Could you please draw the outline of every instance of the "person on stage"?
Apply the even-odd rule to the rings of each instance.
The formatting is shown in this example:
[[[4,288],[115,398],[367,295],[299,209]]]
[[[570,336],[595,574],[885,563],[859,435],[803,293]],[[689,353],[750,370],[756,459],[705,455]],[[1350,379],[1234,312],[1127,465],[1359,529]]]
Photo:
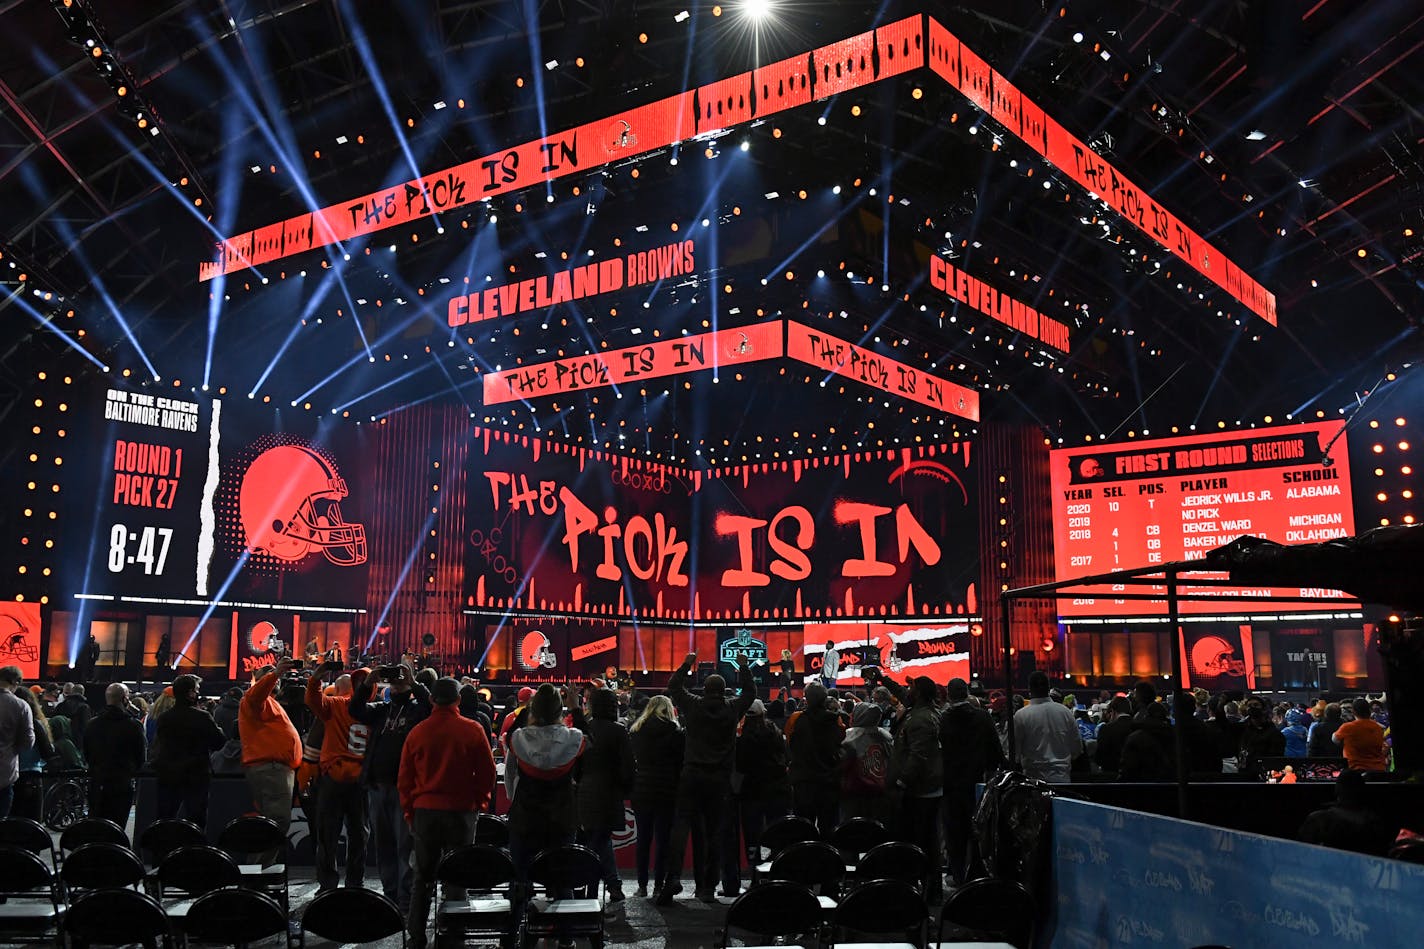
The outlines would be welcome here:
[[[780,680],[780,688],[778,696],[783,702],[791,696],[795,666],[793,655],[790,649],[783,649],[779,660]]]
[[[161,636],[155,651],[155,662],[158,677],[161,677],[170,664],[171,660],[171,640],[169,632],[164,632]]]
[[[840,658],[833,641],[827,641],[823,655],[822,682],[827,690],[835,688],[839,668]]]

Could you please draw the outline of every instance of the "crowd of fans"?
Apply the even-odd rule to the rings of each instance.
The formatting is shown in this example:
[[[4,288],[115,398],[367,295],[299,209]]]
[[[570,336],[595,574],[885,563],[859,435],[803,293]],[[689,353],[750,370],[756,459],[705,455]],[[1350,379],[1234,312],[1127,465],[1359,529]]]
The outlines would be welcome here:
[[[411,945],[423,948],[435,870],[442,852],[473,839],[476,812],[493,808],[501,759],[513,863],[523,877],[539,850],[562,843],[583,842],[600,856],[610,903],[625,899],[613,839],[626,830],[625,802],[631,803],[636,835],[637,895],[667,905],[679,892],[687,845],[693,846],[693,885],[698,899],[737,895],[746,872],[759,861],[762,828],[791,812],[810,819],[824,835],[849,817],[870,817],[944,861],[950,881],[965,881],[976,786],[1009,762],[1009,702],[954,679],[943,686],[921,676],[905,686],[867,670],[865,687],[844,693],[812,678],[798,701],[785,684],[765,703],[744,663],[734,689],[718,674],[690,689],[697,656],[689,653],[662,694],[648,694],[616,680],[521,689],[496,709],[490,689],[404,664],[346,672],[338,661],[307,670],[288,657],[263,670],[248,688],[204,698],[199,677],[185,674],[150,699],[118,683],[107,686],[101,710],[93,712],[82,684],[25,686],[16,667],[0,668],[0,809],[40,819],[42,769],[87,770],[90,813],[126,825],[140,769],[152,768],[158,817],[182,816],[204,826],[212,772],[243,771],[254,809],[286,829],[299,801],[313,830],[318,890],[364,885],[368,839],[375,852],[381,889],[407,913]],[[1381,704],[1362,699],[1307,707],[1184,691],[1171,705],[1145,680],[1126,694],[1099,693],[1090,704],[1052,689],[1043,672],[1030,676],[1028,697],[1014,696],[1012,762],[1029,777],[1056,784],[1076,780],[1160,781],[1174,778],[1179,734],[1193,773],[1259,772],[1268,759],[1344,756],[1352,774],[1389,769],[1388,718]],[[945,877],[934,867],[924,882],[927,898],[939,899]],[[1359,799],[1353,777],[1342,784],[1341,803]],[[336,866],[343,829],[346,841],[344,867]]]

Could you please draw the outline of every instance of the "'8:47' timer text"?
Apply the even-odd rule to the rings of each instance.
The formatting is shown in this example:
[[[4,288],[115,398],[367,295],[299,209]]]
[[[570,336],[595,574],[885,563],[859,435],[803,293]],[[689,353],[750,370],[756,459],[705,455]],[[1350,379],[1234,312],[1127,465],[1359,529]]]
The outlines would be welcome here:
[[[121,573],[127,566],[142,565],[146,575],[162,575],[165,567],[173,532],[172,528],[145,526],[135,533],[122,524],[115,524],[111,529],[107,565],[112,573]],[[129,553],[129,545],[137,541],[137,548],[133,553]]]

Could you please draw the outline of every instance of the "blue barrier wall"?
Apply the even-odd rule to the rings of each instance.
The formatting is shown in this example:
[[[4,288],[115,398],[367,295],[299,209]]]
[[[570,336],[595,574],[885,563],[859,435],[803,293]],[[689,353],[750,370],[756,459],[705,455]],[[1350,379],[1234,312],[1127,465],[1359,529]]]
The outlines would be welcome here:
[[[1189,947],[1212,943],[1241,949],[1303,949],[1366,946],[1376,949],[1424,945],[1424,866],[1354,854],[1079,801],[1054,800],[1054,883],[1056,918],[1050,945],[1055,949],[1100,949],[1123,946]]]

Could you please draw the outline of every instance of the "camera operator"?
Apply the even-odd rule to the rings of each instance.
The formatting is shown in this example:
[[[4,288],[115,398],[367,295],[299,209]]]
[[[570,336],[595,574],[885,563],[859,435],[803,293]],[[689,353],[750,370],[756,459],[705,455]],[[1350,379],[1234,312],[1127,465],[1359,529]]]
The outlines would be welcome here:
[[[349,705],[350,717],[371,729],[362,771],[362,781],[366,788],[372,838],[384,895],[399,906],[403,914],[409,911],[412,881],[411,868],[412,839],[402,811],[398,787],[398,775],[404,743],[412,728],[431,714],[430,690],[416,680],[412,670],[404,664],[382,667],[353,692]],[[390,700],[372,702],[373,694],[378,685],[377,679],[390,685]]]

